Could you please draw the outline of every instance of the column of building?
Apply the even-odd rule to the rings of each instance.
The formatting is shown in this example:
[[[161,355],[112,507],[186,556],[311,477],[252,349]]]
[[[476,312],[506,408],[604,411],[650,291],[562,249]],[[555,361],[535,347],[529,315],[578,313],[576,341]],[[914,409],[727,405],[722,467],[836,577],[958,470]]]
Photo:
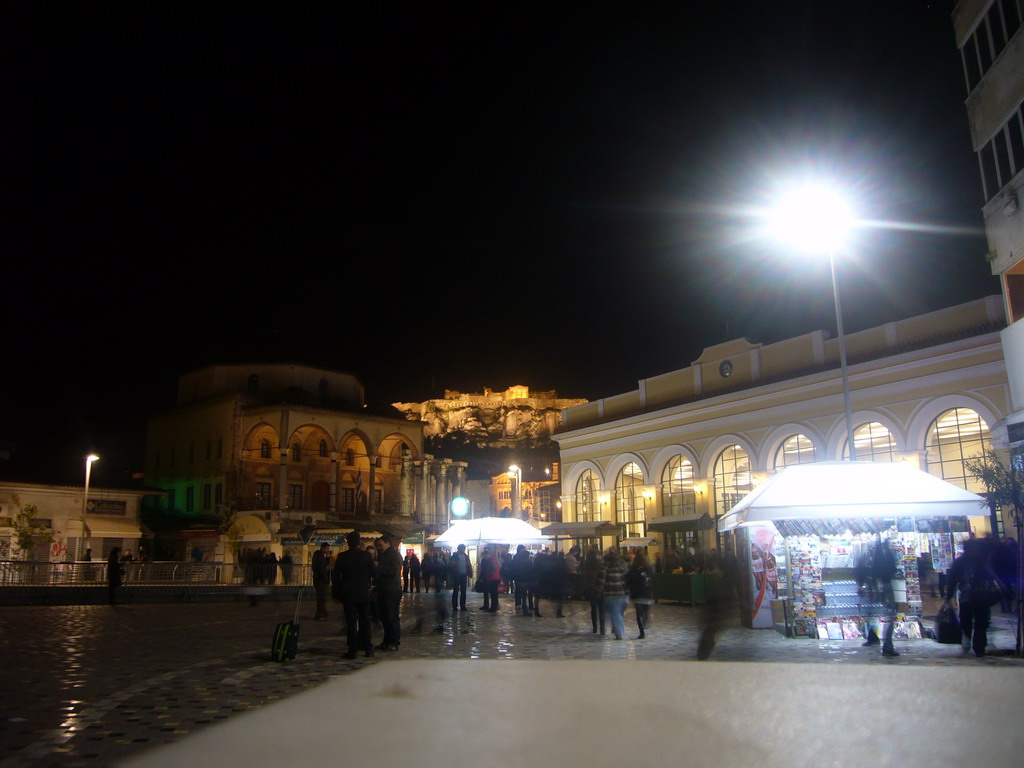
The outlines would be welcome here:
[[[339,482],[340,456],[339,451],[331,451],[330,455],[331,465],[329,489],[329,516],[334,517],[337,513],[337,501]]]
[[[442,523],[447,523],[449,517],[446,498],[448,497],[448,469],[451,464],[451,459],[443,458],[436,463],[437,479],[434,487],[435,493],[433,503],[433,517],[435,521]]]
[[[279,469],[277,514],[275,515],[279,520],[287,506],[288,480],[288,466],[289,448],[288,444],[289,428],[289,413],[287,409],[282,409],[280,416],[279,441]]]
[[[367,447],[369,465],[367,497],[367,503],[366,508],[368,517],[372,517],[376,512],[376,459],[377,455],[374,448]]]
[[[399,489],[400,497],[400,506],[399,513],[405,516],[412,515],[416,512],[413,507],[414,491],[414,479],[413,464],[411,456],[411,452],[407,446],[403,446],[401,454],[401,464]]]

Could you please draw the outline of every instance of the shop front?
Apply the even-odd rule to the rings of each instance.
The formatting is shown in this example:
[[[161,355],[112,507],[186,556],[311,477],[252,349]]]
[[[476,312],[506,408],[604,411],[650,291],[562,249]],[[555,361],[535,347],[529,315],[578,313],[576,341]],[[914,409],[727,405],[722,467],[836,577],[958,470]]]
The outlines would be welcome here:
[[[774,628],[788,636],[827,639],[858,639],[871,630],[883,635],[891,621],[896,639],[916,639],[923,636],[924,593],[919,563],[928,561],[947,567],[970,532],[970,518],[983,514],[981,497],[904,464],[877,464],[846,462],[827,462],[790,467],[774,476],[731,509],[720,521],[719,530],[737,532],[739,568],[739,592],[744,625],[753,628]],[[878,591],[860,588],[879,541],[890,549],[895,567],[890,583],[896,611],[886,608]]]
[[[648,532],[664,535],[664,542],[656,564],[653,579],[655,599],[659,601],[690,603],[704,603],[714,594],[719,576],[700,563],[700,536],[714,527],[714,522],[708,514],[700,515],[666,516],[652,518],[648,525]]]

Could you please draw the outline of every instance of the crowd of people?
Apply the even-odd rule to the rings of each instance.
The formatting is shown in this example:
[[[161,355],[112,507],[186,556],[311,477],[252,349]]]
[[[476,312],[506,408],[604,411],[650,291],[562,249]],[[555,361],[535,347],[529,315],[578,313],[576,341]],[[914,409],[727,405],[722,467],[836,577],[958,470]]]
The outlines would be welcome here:
[[[634,607],[639,640],[645,638],[650,625],[650,606],[654,603],[653,568],[644,550],[590,549],[585,558],[579,545],[566,552],[551,552],[546,548],[533,554],[522,544],[514,552],[500,552],[490,546],[482,548],[476,569],[461,543],[452,554],[442,550],[429,551],[421,561],[412,549],[401,558],[391,537],[380,537],[371,545],[364,545],[356,531],[346,537],[347,548],[334,557],[329,544],[323,543],[312,559],[312,579],[317,594],[315,621],[327,620],[329,595],[342,604],[348,638],[348,657],[355,658],[360,651],[371,657],[376,651],[397,649],[401,641],[398,612],[402,594],[451,590],[451,613],[467,610],[467,596],[473,592],[482,594],[481,612],[497,613],[503,601],[518,615],[544,618],[545,612],[562,619],[565,599],[582,598],[590,601],[593,633],[612,634],[618,641],[625,638],[625,611],[631,601]],[[437,633],[448,614],[447,599],[438,597]],[[380,623],[384,635],[381,643],[373,646],[371,624]]]
[[[349,657],[397,649],[401,641],[399,610],[403,594],[433,591],[437,597],[437,632],[441,632],[448,613],[448,597],[438,593],[451,589],[450,612],[467,611],[467,596],[475,592],[483,596],[479,611],[498,613],[502,604],[519,616],[563,618],[563,601],[574,598],[585,599],[590,607],[591,633],[625,639],[627,606],[633,606],[639,641],[649,633],[656,572],[714,571],[721,576],[719,591],[708,602],[699,658],[707,658],[713,645],[720,615],[731,610],[735,596],[736,560],[710,552],[666,550],[665,562],[650,563],[644,548],[602,550],[594,545],[584,554],[579,545],[566,552],[551,552],[546,548],[534,553],[520,544],[514,553],[490,546],[482,547],[476,568],[462,544],[452,553],[439,549],[427,552],[421,560],[412,548],[402,556],[397,548],[401,541],[384,536],[366,545],[356,531],[346,536],[347,548],[334,557],[329,544],[322,544],[312,560],[313,583],[317,593],[316,620],[326,620],[330,594],[341,603],[347,628]],[[1016,597],[1016,542],[1009,538],[997,545],[988,539],[970,539],[944,581],[943,597],[958,596],[966,647],[983,656],[991,605],[975,586],[982,580],[1005,585],[997,600],[1008,611]],[[380,624],[384,636],[377,646],[371,642],[373,624]],[[883,641],[883,652],[896,656],[889,636]]]
[[[279,559],[276,553],[265,548],[251,549],[247,548],[238,553],[238,562],[242,569],[246,583],[272,586],[278,583],[280,577],[282,585],[292,583],[293,569],[293,560],[290,554],[285,554]],[[192,558],[193,562],[202,562],[202,554],[197,558],[194,551]]]

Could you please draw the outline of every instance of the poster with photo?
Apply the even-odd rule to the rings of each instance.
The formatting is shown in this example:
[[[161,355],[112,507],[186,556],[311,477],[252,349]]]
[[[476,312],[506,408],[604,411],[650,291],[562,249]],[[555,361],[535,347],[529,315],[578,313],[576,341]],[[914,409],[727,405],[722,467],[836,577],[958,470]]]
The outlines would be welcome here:
[[[777,539],[782,540],[773,526],[756,526],[748,529],[748,534],[750,557],[750,584],[752,601],[751,610],[751,627],[756,628],[770,628],[774,626],[771,613],[771,600],[779,597],[777,557],[775,551]]]

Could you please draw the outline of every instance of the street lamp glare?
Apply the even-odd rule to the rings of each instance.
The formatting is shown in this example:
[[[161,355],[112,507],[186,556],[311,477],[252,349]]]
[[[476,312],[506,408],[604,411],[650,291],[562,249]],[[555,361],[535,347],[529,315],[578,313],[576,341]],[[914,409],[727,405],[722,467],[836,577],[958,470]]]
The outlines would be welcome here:
[[[805,184],[784,191],[776,204],[768,213],[768,233],[771,238],[810,253],[823,253],[841,246],[855,223],[853,212],[844,197],[834,189],[820,184]]]
[[[769,237],[805,252],[827,255],[830,267],[835,311],[845,420],[850,459],[856,461],[850,388],[840,296],[835,261],[836,251],[845,244],[847,234],[855,224],[853,213],[845,199],[833,188],[821,182],[808,182],[790,187],[782,192],[776,205],[769,211],[767,227]]]
[[[89,454],[86,458],[87,463],[92,463],[101,459],[99,456],[94,454]]]

